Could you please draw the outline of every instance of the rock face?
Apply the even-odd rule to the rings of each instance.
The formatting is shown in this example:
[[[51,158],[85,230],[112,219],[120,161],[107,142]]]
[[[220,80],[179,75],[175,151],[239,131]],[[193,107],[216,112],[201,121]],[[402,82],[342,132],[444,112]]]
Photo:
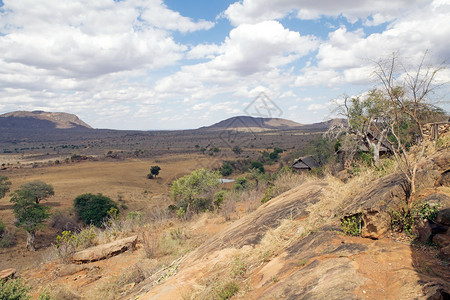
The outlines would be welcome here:
[[[312,181],[297,187],[269,201],[254,212],[239,219],[207,241],[186,257],[177,274],[151,289],[147,294],[139,295],[139,299],[182,299],[188,295],[195,299],[204,299],[215,298],[210,294],[202,294],[202,290],[208,290],[208,284],[216,289],[220,288],[220,282],[236,273],[233,268],[239,267],[239,273],[246,276],[232,279],[242,287],[237,298],[241,299],[444,299],[450,290],[450,270],[445,266],[438,265],[437,260],[433,265],[433,271],[440,276],[425,272],[429,266],[424,264],[423,252],[413,250],[409,245],[394,242],[388,239],[373,240],[345,236],[331,219],[315,222],[318,208],[322,208],[329,203],[325,193],[331,186],[318,181]],[[366,194],[358,196],[359,204],[368,215],[371,211],[386,212],[390,205],[397,204],[402,195],[401,181],[395,176],[381,181],[384,185],[384,189],[368,189]],[[377,227],[376,231],[366,227],[367,232],[372,235],[385,229]],[[313,228],[305,229],[311,221],[315,224]],[[273,244],[284,245],[280,248],[271,248]],[[384,197],[382,203],[378,197]],[[278,231],[279,235],[272,236]]]
[[[404,203],[405,195],[405,180],[398,174],[392,174],[376,181],[367,188],[365,192],[354,198],[351,202],[352,202],[345,210],[344,216],[353,216],[361,213],[362,217],[361,236],[364,237],[378,239],[390,231],[391,223],[390,211],[397,208]]]
[[[0,271],[0,280],[11,279],[9,278],[14,278],[15,272],[16,274],[16,269],[12,268],[8,268],[10,269],[5,269]]]
[[[344,209],[344,217],[355,216],[353,215],[362,214],[361,236],[364,237],[377,239],[383,237],[386,233],[390,231],[391,223],[390,211],[405,205],[406,193],[406,182],[404,178],[401,174],[391,174],[372,183],[363,193],[351,200],[351,204]],[[442,182],[443,174],[447,174],[450,167],[450,154],[447,150],[446,152],[439,152],[422,164],[421,169],[417,170],[416,184],[416,190],[422,190],[433,187]],[[434,200],[430,198],[424,200],[430,203],[436,203],[440,204],[439,220],[445,220],[448,214],[447,210],[450,206],[450,202],[447,195],[436,196]]]
[[[73,256],[72,261],[79,264],[84,263],[92,262],[108,258],[109,257],[117,255],[126,251],[135,249],[138,237],[137,236],[133,236],[123,239],[114,241],[110,243],[101,245],[83,250],[83,251],[76,252]]]

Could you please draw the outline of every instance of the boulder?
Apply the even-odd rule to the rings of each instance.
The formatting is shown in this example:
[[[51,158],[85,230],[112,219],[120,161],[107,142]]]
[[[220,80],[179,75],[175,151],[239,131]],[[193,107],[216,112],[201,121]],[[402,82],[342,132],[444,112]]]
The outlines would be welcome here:
[[[450,196],[440,193],[434,193],[429,195],[423,200],[425,201],[431,205],[439,205],[439,211],[435,221],[436,223],[447,226],[450,226]]]
[[[16,274],[16,269],[12,268],[8,268],[0,271],[0,280],[11,279],[9,278],[14,278],[15,272]]]
[[[405,194],[405,180],[400,174],[392,174],[375,181],[362,193],[353,199],[348,207],[344,209],[344,217],[355,215],[361,212],[362,216],[361,236],[369,238],[377,239],[385,235],[391,228],[391,222],[390,211],[396,209],[404,204]]]
[[[447,172],[442,173],[437,183],[438,186],[445,186],[449,187],[450,185],[450,170],[446,171]]]
[[[433,187],[436,185],[439,180],[441,176],[441,172],[437,170],[421,169],[416,171],[416,190],[420,190],[428,188]]]
[[[450,230],[447,230],[445,233],[437,234],[433,237],[433,243],[437,244],[441,247],[444,248],[450,245]]]
[[[126,251],[135,249],[137,241],[138,235],[126,238],[114,241],[113,242],[86,249],[82,251],[77,252],[73,255],[72,260],[75,263],[86,263],[101,260],[117,255]]]
[[[447,150],[449,149],[446,149],[443,151],[438,152],[431,157],[430,158],[433,164],[433,167],[438,170],[442,172],[448,171],[450,168],[450,151]]]

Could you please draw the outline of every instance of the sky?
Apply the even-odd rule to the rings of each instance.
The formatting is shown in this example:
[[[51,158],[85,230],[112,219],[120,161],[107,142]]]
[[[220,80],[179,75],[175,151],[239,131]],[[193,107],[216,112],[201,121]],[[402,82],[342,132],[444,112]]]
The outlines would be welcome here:
[[[414,66],[426,54],[426,63],[447,67],[438,73],[437,83],[450,83],[448,63],[450,56],[450,0],[323,0],[319,1],[301,0],[188,0],[0,0],[0,114],[20,110],[37,110],[74,113],[94,128],[153,130],[198,128],[237,115],[259,115],[285,118],[305,124],[328,120],[336,101],[344,95],[357,96],[378,85],[373,74],[375,63],[396,53],[407,66]],[[446,85],[435,94],[443,108],[449,111],[449,90]],[[273,110],[257,110],[262,96]]]

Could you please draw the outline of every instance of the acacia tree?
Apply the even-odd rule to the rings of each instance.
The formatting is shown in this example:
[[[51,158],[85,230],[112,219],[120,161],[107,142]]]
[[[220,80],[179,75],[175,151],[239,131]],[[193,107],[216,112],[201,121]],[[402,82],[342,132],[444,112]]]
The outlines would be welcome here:
[[[344,103],[337,108],[339,114],[347,117],[348,125],[346,132],[351,136],[346,139],[348,140],[355,140],[354,149],[360,143],[365,145],[372,151],[374,166],[379,166],[380,151],[385,141],[385,136],[389,129],[389,116],[386,101],[378,90],[374,89],[368,93],[368,95],[364,97],[352,97],[344,96]]]
[[[386,109],[389,116],[388,121],[389,130],[382,135],[389,141],[397,163],[407,182],[407,197],[408,207],[410,208],[412,204],[411,200],[415,194],[416,174],[419,161],[424,156],[426,145],[423,136],[423,126],[426,121],[427,114],[435,108],[430,99],[438,85],[436,83],[436,75],[443,69],[442,65],[437,67],[432,65],[426,65],[425,61],[427,52],[418,64],[412,71],[403,64],[396,54],[393,54],[391,58],[378,61],[376,64],[375,74],[382,87],[379,92],[386,104]],[[415,128],[416,135],[414,147],[408,149],[406,141],[402,136],[406,124],[412,124]]]
[[[54,195],[54,190],[52,186],[43,182],[39,180],[37,180],[26,183],[19,188],[19,190],[25,190],[30,192],[34,197],[36,203],[38,203],[42,200],[49,197],[50,196]]]
[[[151,166],[150,171],[151,174],[155,177],[160,173],[158,172],[162,169],[158,166]]]
[[[197,169],[190,174],[182,177],[174,181],[171,186],[171,193],[174,200],[178,202],[178,206],[184,209],[186,213],[190,212],[193,206],[199,206],[194,203],[210,193],[210,195],[219,184],[220,174],[218,171],[211,171],[204,169]],[[198,207],[194,207],[194,210],[198,210]]]
[[[36,231],[44,226],[44,222],[49,218],[50,214],[49,212],[50,208],[46,206],[36,203],[35,196],[30,190],[21,189],[14,192],[10,201],[13,203],[13,210],[16,220],[15,225],[22,228],[26,231],[27,235],[27,240],[26,249],[34,251],[35,249],[34,242],[35,244]]]

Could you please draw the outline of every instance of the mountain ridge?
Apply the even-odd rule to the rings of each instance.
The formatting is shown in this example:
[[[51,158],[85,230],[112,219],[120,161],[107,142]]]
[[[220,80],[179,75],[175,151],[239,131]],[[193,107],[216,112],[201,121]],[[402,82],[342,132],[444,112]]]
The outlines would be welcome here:
[[[58,129],[83,128],[93,129],[92,127],[83,121],[77,116],[74,114],[62,112],[48,112],[36,110],[37,111],[16,111],[7,113],[0,115],[0,127],[8,128],[15,127],[46,129]]]
[[[344,119],[332,119],[325,121],[316,123],[308,124],[297,123],[297,122],[286,119],[280,118],[267,118],[247,116],[236,116],[218,122],[211,125],[198,128],[205,130],[223,130],[230,129],[253,128],[259,128],[267,130],[278,130],[301,129],[309,129],[313,130],[318,129],[326,129],[330,127],[333,123],[340,123],[345,124]]]

